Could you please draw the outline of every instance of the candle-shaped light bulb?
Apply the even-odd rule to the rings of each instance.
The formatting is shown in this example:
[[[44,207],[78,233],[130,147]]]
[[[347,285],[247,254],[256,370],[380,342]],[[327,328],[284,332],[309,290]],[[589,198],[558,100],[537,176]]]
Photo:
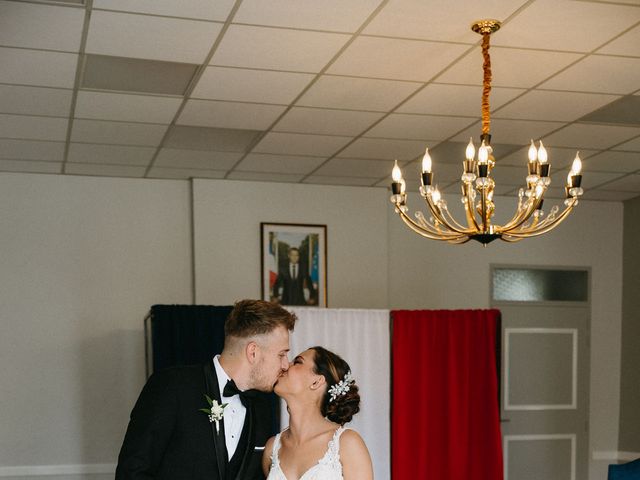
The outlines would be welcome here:
[[[572,171],[570,171],[567,176],[567,180],[566,183],[567,185],[571,185],[571,181]]]
[[[470,138],[470,140],[466,148],[466,155],[465,155],[467,160],[473,160],[475,155],[475,146],[474,146],[472,138]]]
[[[531,143],[528,152],[528,156],[529,162],[534,162],[537,160],[538,156],[538,152],[536,148],[533,140],[531,140]]]
[[[542,142],[542,141],[539,142],[538,155],[538,159],[541,164],[547,163],[548,159],[547,152]]]
[[[580,158],[579,156],[579,152],[577,152],[572,164],[570,175],[579,175],[581,172],[582,167],[582,163]]]
[[[478,159],[479,163],[484,164],[488,163],[488,158],[489,154],[488,149],[485,144],[483,139],[483,141],[478,152]]]
[[[432,165],[432,160],[429,153],[429,149],[427,147],[426,150],[422,160],[422,172],[427,173],[431,173]]]
[[[394,182],[400,182],[402,179],[402,173],[399,166],[398,165],[397,160],[395,160],[393,169],[392,170],[392,178]]]
[[[431,195],[432,201],[437,204],[440,200],[441,199],[441,195],[437,187],[432,191]]]

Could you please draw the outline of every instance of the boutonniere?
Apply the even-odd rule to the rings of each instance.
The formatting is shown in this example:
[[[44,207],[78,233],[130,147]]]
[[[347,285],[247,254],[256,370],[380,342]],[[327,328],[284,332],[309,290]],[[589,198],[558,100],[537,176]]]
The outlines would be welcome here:
[[[216,399],[211,399],[208,395],[204,394],[205,397],[208,403],[210,408],[203,408],[198,410],[205,413],[208,415],[209,421],[211,423],[215,422],[216,433],[219,433],[219,423],[222,419],[224,414],[224,408],[229,404],[219,404]]]

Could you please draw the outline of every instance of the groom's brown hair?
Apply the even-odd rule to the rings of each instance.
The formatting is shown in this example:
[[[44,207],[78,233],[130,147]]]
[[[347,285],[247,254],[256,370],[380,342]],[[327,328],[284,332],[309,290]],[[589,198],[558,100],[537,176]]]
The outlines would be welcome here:
[[[247,299],[236,302],[232,311],[229,315],[225,323],[225,337],[230,336],[241,338],[251,337],[251,336],[269,333],[278,327],[282,326],[293,332],[297,316],[276,304],[268,301]]]

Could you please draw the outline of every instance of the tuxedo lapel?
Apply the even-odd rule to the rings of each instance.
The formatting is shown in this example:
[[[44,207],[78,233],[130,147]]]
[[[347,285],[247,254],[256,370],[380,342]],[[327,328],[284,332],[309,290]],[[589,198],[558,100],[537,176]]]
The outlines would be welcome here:
[[[227,461],[227,452],[225,443],[224,422],[223,420],[219,422],[219,430],[217,431],[215,422],[211,422],[212,435],[216,456],[216,461],[219,477],[220,480],[224,480]],[[219,403],[221,403],[221,397],[218,386],[217,376],[213,365],[213,361],[209,361],[204,367],[204,373],[206,382],[207,392],[208,395]]]
[[[244,478],[244,473],[248,466],[251,460],[255,444],[255,430],[254,426],[255,422],[255,408],[252,401],[247,408],[246,419],[248,431],[247,436],[247,441],[245,450],[243,453],[242,461],[236,478],[240,479]]]

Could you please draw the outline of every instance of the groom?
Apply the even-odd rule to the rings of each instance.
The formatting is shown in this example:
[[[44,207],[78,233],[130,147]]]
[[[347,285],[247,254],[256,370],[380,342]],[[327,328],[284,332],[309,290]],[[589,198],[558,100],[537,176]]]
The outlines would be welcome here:
[[[222,354],[203,366],[177,367],[159,371],[152,375],[143,389],[133,410],[118,461],[115,480],[239,480],[263,478],[260,463],[265,443],[270,435],[270,410],[268,398],[263,392],[271,392],[279,374],[288,369],[289,331],[293,330],[296,319],[295,315],[272,303],[258,300],[244,300],[236,303],[225,324],[225,342]],[[205,395],[219,404],[226,404],[221,415],[209,415],[211,408]]]

